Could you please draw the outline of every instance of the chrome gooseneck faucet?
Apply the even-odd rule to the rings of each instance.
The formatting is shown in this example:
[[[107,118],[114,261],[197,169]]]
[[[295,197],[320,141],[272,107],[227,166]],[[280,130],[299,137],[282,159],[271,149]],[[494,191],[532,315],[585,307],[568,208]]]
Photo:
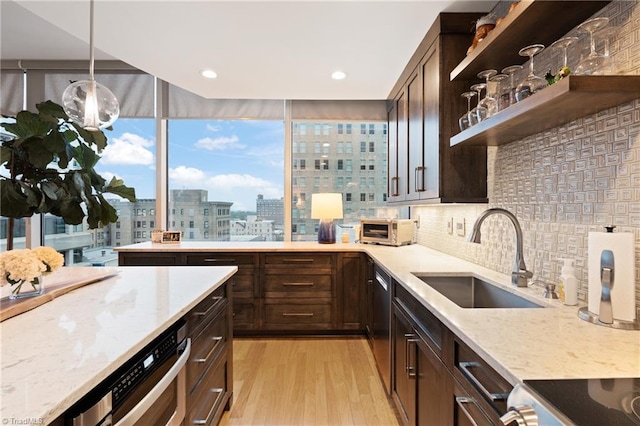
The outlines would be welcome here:
[[[522,229],[515,215],[503,208],[491,208],[486,210],[479,216],[474,224],[472,231],[467,241],[480,244],[481,240],[481,234],[480,227],[484,220],[490,216],[496,214],[502,214],[509,218],[514,226],[516,235],[516,248],[515,259],[512,274],[512,284],[518,287],[528,287],[528,279],[532,278],[533,273],[527,270],[523,254],[523,238]]]

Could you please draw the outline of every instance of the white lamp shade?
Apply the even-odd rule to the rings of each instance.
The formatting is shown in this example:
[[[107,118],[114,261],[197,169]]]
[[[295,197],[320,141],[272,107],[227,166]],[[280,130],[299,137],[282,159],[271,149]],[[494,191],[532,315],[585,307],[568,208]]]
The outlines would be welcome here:
[[[343,212],[342,193],[312,193],[311,208],[311,219],[339,219],[343,218]]]

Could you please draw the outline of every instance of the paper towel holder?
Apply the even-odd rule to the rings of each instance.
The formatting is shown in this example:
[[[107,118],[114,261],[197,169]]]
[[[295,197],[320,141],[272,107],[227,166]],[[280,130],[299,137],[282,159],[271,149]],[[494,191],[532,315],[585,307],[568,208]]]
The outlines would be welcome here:
[[[600,321],[600,315],[594,313],[589,311],[588,307],[583,307],[579,309],[578,314],[579,318],[594,324],[617,329],[628,330],[640,330],[640,322],[638,318],[640,313],[640,311],[636,306],[636,318],[632,321],[615,319],[614,317],[610,323],[608,318],[604,322]],[[609,226],[605,226],[606,233],[612,233],[616,227],[614,224]],[[605,265],[603,263],[605,258],[601,256],[601,275]],[[613,264],[609,266],[613,269]],[[611,263],[614,261],[611,258]]]
[[[578,314],[579,318],[591,323],[595,324],[616,329],[629,330],[640,330],[640,321],[637,319],[633,321],[628,321],[620,320],[613,318],[612,323],[604,323],[599,320],[599,315],[596,314],[589,311],[587,307],[583,307],[579,309]]]

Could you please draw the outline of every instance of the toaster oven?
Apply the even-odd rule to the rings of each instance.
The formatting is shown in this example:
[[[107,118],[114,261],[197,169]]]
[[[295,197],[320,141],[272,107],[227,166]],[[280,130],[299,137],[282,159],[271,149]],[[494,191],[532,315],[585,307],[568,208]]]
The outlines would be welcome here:
[[[360,241],[363,243],[368,243],[397,246],[412,244],[416,242],[415,230],[415,221],[408,219],[361,219],[360,234]]]

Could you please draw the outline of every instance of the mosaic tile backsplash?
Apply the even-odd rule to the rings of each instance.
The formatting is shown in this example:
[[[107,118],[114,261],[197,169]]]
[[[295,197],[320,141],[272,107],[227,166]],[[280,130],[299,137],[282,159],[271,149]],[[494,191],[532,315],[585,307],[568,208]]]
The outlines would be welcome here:
[[[640,99],[581,118],[551,130],[535,134],[516,142],[488,149],[488,187],[489,205],[446,205],[413,207],[411,217],[419,218],[418,243],[453,255],[506,274],[511,272],[515,255],[515,235],[512,224],[502,216],[491,216],[482,226],[483,242],[479,245],[466,242],[466,238],[458,234],[458,229],[468,236],[476,218],[488,207],[502,207],[514,213],[521,223],[524,235],[524,254],[528,269],[534,271],[534,280],[558,283],[563,258],[574,258],[579,286],[579,300],[586,302],[588,287],[588,235],[590,231],[604,231],[604,226],[614,224],[617,232],[634,232],[636,253],[636,306],[640,307]],[[614,1],[593,16],[607,16],[610,21],[605,31],[598,36],[598,49],[608,49],[617,74],[640,75],[640,1]],[[534,59],[536,74],[543,75],[547,69],[557,69],[563,60],[560,53],[548,48]],[[574,49],[569,51],[569,64],[576,64],[588,45],[587,36],[575,29],[566,34],[581,37]],[[449,221],[453,221],[453,233],[449,234]]]

